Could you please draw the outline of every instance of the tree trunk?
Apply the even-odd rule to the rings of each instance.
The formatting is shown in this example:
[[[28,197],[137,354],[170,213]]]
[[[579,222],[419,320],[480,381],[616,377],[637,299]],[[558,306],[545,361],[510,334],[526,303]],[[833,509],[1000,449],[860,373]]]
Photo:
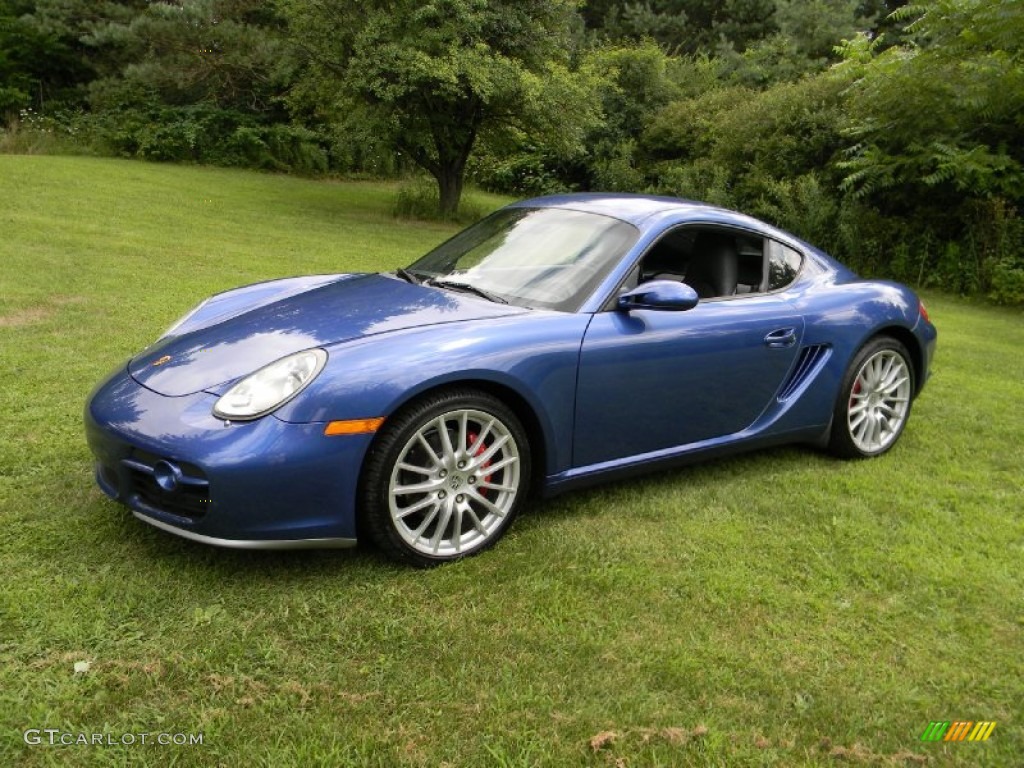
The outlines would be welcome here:
[[[439,214],[442,219],[447,220],[453,219],[457,212],[461,197],[464,178],[464,163],[453,162],[441,167],[435,176],[438,184],[439,196]]]

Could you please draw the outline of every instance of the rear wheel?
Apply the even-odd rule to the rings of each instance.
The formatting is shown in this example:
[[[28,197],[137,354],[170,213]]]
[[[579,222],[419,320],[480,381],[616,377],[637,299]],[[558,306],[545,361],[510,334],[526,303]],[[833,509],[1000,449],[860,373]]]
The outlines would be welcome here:
[[[891,448],[902,433],[910,413],[914,388],[914,372],[907,349],[897,340],[885,335],[871,340],[858,351],[846,373],[835,409],[830,440],[830,450],[839,456],[856,458],[880,455]]]
[[[362,487],[362,527],[388,556],[419,566],[429,566],[475,554],[494,544],[511,524],[528,490],[531,467],[529,445],[523,428],[515,414],[496,397],[473,390],[451,390],[416,401],[387,421],[366,463]]]

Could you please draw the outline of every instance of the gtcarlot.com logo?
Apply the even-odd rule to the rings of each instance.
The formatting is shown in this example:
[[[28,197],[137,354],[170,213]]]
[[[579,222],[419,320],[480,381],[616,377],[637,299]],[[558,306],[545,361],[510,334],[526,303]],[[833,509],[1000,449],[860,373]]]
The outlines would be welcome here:
[[[945,741],[984,741],[988,740],[996,726],[996,721],[931,721],[921,736],[921,740],[930,742]]]
[[[188,746],[203,745],[204,733],[132,732],[118,734],[110,733],[92,733],[63,731],[59,729],[44,728],[46,729],[27,729],[23,735],[24,742],[31,746],[41,745],[56,746],[132,746],[137,745]]]

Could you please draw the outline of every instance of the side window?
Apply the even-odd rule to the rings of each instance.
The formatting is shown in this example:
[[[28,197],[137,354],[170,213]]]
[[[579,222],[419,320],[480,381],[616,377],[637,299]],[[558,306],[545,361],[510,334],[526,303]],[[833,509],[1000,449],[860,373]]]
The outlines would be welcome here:
[[[768,241],[768,290],[778,290],[784,288],[793,282],[800,270],[802,262],[802,257],[800,253],[786,246],[774,241]]]
[[[640,282],[657,279],[666,279],[682,282],[686,273],[693,241],[696,231],[690,227],[673,230],[664,235],[647,253],[642,260],[640,271]]]
[[[765,291],[765,241],[754,234],[724,227],[706,227],[689,225],[678,228],[667,233],[651,247],[640,264],[639,283],[654,280],[671,280],[688,283],[702,299],[717,298]]]

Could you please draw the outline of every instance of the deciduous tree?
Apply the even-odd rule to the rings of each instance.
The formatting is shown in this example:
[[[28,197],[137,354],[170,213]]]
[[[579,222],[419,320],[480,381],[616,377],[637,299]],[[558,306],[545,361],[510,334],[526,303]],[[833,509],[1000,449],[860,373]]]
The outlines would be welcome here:
[[[547,143],[573,152],[597,113],[586,74],[570,70],[572,33],[578,22],[576,0],[284,0],[294,39],[310,58],[302,96],[338,116],[356,110],[364,127],[368,124],[437,180],[441,215],[452,216],[460,201],[466,164],[482,132],[512,130],[542,135]]]

